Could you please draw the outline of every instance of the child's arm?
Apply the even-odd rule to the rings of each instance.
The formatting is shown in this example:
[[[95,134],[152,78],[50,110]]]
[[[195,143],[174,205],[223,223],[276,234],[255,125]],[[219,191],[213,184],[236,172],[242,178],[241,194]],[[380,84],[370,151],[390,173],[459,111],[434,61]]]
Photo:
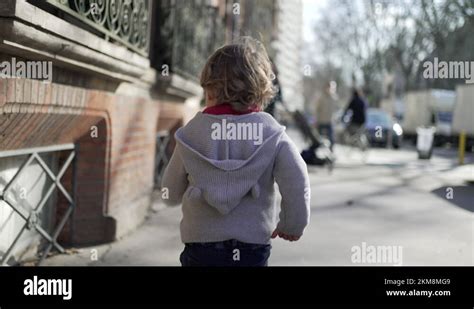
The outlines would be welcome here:
[[[281,207],[281,211],[279,215],[279,222],[275,231],[272,236],[274,238],[278,236],[291,241],[298,240],[302,235],[305,228],[309,224],[310,210],[310,186],[306,163],[303,160],[296,147],[284,132],[276,159],[273,174],[278,185],[282,196]]]
[[[184,167],[180,154],[175,149],[163,175],[162,181],[162,185],[163,199],[166,204],[170,206],[174,206],[180,204],[182,200],[183,195],[188,187],[188,183],[187,174]]]

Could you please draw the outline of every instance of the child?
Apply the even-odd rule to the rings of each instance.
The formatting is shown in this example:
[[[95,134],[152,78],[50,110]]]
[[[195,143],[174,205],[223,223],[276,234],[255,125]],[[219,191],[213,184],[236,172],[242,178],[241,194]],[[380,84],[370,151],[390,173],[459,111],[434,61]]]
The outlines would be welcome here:
[[[164,174],[162,185],[169,193],[165,202],[170,205],[182,204],[181,238],[186,247],[179,258],[183,266],[266,266],[270,253],[270,239],[278,236],[289,241],[298,241],[309,221],[310,205],[310,189],[306,166],[298,151],[285,132],[285,128],[277,123],[272,116],[262,111],[273,95],[271,63],[262,44],[250,38],[243,38],[237,43],[220,47],[208,60],[201,74],[201,85],[204,90],[207,108],[198,114],[185,126],[175,133],[177,145]],[[282,198],[278,225],[276,220],[275,180],[278,185]]]

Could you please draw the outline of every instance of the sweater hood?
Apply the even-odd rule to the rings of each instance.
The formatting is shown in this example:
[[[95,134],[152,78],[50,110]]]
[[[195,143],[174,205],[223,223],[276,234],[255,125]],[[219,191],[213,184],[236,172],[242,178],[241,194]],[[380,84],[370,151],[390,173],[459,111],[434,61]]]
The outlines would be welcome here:
[[[209,205],[213,207],[221,214],[227,214],[240,204],[241,200],[248,195],[253,198],[258,198],[260,194],[259,180],[269,165],[273,163],[279,142],[285,130],[271,115],[261,112],[242,115],[212,115],[199,112],[186,126],[178,129],[175,135],[177,149],[182,157],[189,181],[188,197],[192,199],[204,198]]]

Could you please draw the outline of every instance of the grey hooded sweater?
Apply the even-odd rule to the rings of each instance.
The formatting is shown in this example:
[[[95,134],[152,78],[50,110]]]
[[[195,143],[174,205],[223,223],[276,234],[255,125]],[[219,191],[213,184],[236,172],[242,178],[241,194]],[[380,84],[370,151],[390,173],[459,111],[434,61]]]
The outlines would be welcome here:
[[[213,242],[236,239],[242,242],[260,244],[268,244],[272,233],[278,224],[278,230],[288,235],[301,236],[309,221],[310,209],[310,188],[306,165],[295,146],[285,132],[285,128],[276,122],[272,116],[263,112],[240,115],[212,115],[199,112],[187,125],[179,129],[175,135],[177,144],[163,177],[164,201],[169,205],[182,204],[181,238],[184,243]],[[276,213],[278,209],[276,203],[275,180],[278,185],[282,198],[280,212],[277,220]]]

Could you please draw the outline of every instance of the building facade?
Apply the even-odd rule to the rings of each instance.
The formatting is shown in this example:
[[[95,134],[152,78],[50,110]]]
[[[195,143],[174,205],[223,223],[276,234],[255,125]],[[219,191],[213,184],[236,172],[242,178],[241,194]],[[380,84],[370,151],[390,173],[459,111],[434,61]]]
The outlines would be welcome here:
[[[304,66],[302,62],[303,32],[303,4],[301,0],[288,1],[286,0],[277,0],[278,12],[276,22],[276,36],[273,45],[275,52],[275,62],[279,75],[279,79],[282,89],[283,99],[291,109],[304,110],[303,78]]]
[[[149,62],[150,3],[146,1],[123,2],[121,8],[115,1],[105,1],[93,8],[87,8],[76,1],[9,1],[0,3],[0,50],[4,72],[9,65],[18,69],[22,66],[30,70],[22,74],[18,71],[5,73],[0,80],[0,177],[2,184],[0,195],[0,250],[2,264],[11,264],[38,250],[61,249],[64,244],[84,245],[109,242],[125,234],[141,223],[148,209],[152,187],[156,129],[160,114],[160,105],[149,93],[154,81],[154,73]],[[52,72],[32,73],[38,62],[47,63]]]

